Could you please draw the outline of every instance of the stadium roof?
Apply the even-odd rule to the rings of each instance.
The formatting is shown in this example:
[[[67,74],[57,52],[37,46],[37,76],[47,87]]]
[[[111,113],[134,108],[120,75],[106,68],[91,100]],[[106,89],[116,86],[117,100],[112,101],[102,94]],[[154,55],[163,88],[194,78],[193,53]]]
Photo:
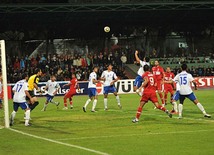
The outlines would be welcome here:
[[[136,26],[140,25],[148,27],[165,27],[167,28],[191,30],[198,29],[208,25],[214,25],[214,2],[207,2],[201,1],[199,2],[178,2],[156,3],[111,3],[113,4],[105,3],[100,3],[74,4],[70,3],[66,4],[36,4],[32,5],[28,4],[24,5],[20,4],[17,5],[11,4],[0,5],[0,32],[11,30],[25,31],[36,30],[46,30],[54,32],[52,35],[59,37],[63,36],[68,38],[70,33],[74,36],[98,36],[103,35],[103,26],[108,25],[115,31],[120,32],[123,27],[130,26]]]

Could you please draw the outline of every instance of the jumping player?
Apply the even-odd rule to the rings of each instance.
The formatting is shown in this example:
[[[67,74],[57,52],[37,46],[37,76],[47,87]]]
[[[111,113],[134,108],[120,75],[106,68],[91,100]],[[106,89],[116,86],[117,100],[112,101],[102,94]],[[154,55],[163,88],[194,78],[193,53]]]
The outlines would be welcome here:
[[[98,96],[96,87],[96,83],[100,82],[99,81],[98,79],[97,81],[97,77],[98,67],[94,67],[93,71],[94,72],[90,73],[89,78],[88,87],[88,91],[89,99],[88,99],[83,107],[83,111],[86,112],[87,105],[94,99],[92,108],[91,112],[96,112],[95,109],[97,102],[97,96]]]
[[[157,91],[160,97],[162,104],[162,106],[165,106],[163,93],[164,87],[163,89],[164,85],[164,69],[159,65],[159,61],[157,59],[155,62],[155,66],[152,68],[153,76],[154,74],[156,81],[157,79]]]
[[[44,109],[43,107],[42,111],[46,111],[46,109],[48,105],[49,102],[56,105],[58,107],[60,103],[58,102],[54,102],[53,99],[55,95],[56,95],[60,88],[60,85],[56,82],[56,78],[53,74],[50,78],[50,80],[48,80],[46,85],[45,90],[49,90],[48,91],[46,98],[46,102],[44,104]]]
[[[14,123],[14,119],[19,107],[21,107],[24,111],[25,109],[25,126],[30,126],[29,122],[30,118],[30,109],[28,104],[26,100],[26,95],[33,104],[34,100],[28,91],[28,85],[27,81],[28,79],[28,75],[24,73],[22,76],[23,76],[23,80],[18,81],[15,85],[12,90],[13,90],[14,94],[13,99],[13,112],[11,114],[10,121],[10,125],[11,127]]]
[[[31,76],[30,77],[28,81],[28,87],[29,85],[28,89],[29,87],[28,91],[31,97],[33,97],[34,101],[33,103],[29,102],[30,101],[27,95],[26,100],[28,101],[30,109],[31,109],[31,111],[37,106],[38,106],[39,103],[37,98],[34,93],[34,89],[38,90],[36,91],[40,93],[41,93],[41,91],[39,87],[38,86],[39,78],[42,74],[42,73],[41,69],[35,69],[35,74]]]
[[[140,63],[140,68],[138,70],[137,74],[138,74],[136,78],[135,77],[134,86],[134,92],[135,90],[138,95],[142,96],[142,91],[144,90],[140,91],[139,90],[140,86],[141,86],[143,81],[142,76],[144,72],[143,67],[145,65],[150,65],[149,62],[150,59],[147,57],[144,58],[144,61],[140,60],[138,56],[138,51],[136,50],[135,54],[135,58],[138,63]]]
[[[118,96],[116,88],[115,89],[114,84],[117,80],[118,82],[118,78],[117,76],[112,70],[113,67],[110,63],[107,67],[107,70],[103,71],[102,75],[101,76],[101,80],[105,81],[104,82],[104,110],[108,110],[107,101],[108,93],[112,93],[116,96],[117,104],[118,102],[118,106],[121,110],[122,106],[123,105],[121,105],[119,96]]]
[[[178,107],[179,115],[179,119],[183,118],[182,117],[183,104],[185,99],[186,98],[190,99],[200,110],[203,113],[204,117],[211,118],[211,115],[207,114],[204,108],[200,102],[197,99],[195,95],[192,90],[191,85],[193,83],[195,87],[196,91],[197,90],[197,86],[195,81],[191,74],[190,74],[186,72],[187,68],[187,66],[186,64],[182,64],[181,69],[182,67],[182,72],[176,75],[173,81],[177,83],[178,87],[179,87],[177,91],[173,97],[174,102],[178,100],[179,98],[180,102],[180,103]]]
[[[141,87],[140,86],[140,90],[143,86],[144,88],[144,92],[141,98],[140,103],[140,104],[137,111],[136,118],[132,120],[133,123],[137,123],[138,122],[144,106],[148,101],[152,101],[156,108],[161,110],[165,112],[171,119],[172,115],[172,114],[167,111],[166,108],[160,105],[159,105],[157,96],[156,95],[156,80],[154,75],[150,72],[149,71],[149,66],[147,65],[145,65],[144,68],[145,73],[144,73],[142,77],[143,77],[144,81]]]
[[[67,110],[68,108],[67,104],[67,100],[69,97],[70,104],[70,108],[73,109],[73,105],[72,98],[76,93],[76,89],[78,89],[79,92],[80,90],[79,86],[78,81],[74,73],[72,74],[72,78],[70,82],[71,83],[66,84],[62,86],[64,88],[66,86],[70,86],[70,90],[64,95],[64,106],[63,110]]]
[[[170,93],[170,102],[173,106],[173,111],[172,109],[171,113],[177,114],[178,110],[177,109],[177,104],[176,102],[172,102],[172,98],[174,93],[174,84],[169,82],[174,78],[174,73],[172,72],[171,71],[170,67],[168,67],[167,66],[166,71],[164,74],[164,95],[165,105],[167,102],[168,93]]]

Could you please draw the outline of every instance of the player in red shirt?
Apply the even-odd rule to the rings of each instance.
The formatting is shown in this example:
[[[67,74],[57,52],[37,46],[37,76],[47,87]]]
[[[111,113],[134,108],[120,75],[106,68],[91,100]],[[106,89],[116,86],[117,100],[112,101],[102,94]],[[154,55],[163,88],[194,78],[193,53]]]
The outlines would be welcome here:
[[[177,114],[178,110],[177,108],[177,104],[176,102],[172,102],[172,98],[174,94],[174,90],[175,86],[174,83],[171,83],[172,79],[174,79],[175,76],[173,72],[172,74],[170,67],[167,67],[166,69],[164,80],[164,95],[165,103],[167,103],[168,92],[169,94],[170,92],[170,102],[173,106],[173,111],[172,109],[171,113],[176,114]]]
[[[162,102],[162,106],[165,106],[164,98],[163,94],[164,86],[164,69],[159,65],[159,61],[157,59],[155,62],[155,65],[152,69],[153,74],[155,77],[157,81],[157,91],[159,95]]]
[[[140,88],[141,90],[143,86],[144,88],[144,92],[141,98],[140,103],[140,104],[137,111],[136,118],[131,121],[134,123],[138,122],[143,108],[145,104],[149,101],[152,101],[153,103],[156,107],[157,108],[163,111],[171,118],[172,116],[172,114],[167,111],[165,107],[163,107],[158,103],[158,99],[156,95],[156,79],[154,75],[150,72],[149,71],[149,66],[145,64],[144,69],[145,72],[142,77],[145,80]]]
[[[167,71],[163,74],[165,75],[164,78],[164,94],[165,104],[167,101],[167,97],[169,92],[170,94],[170,98],[171,100],[172,98],[172,97],[174,93],[174,85],[171,83],[168,82],[173,80],[171,79],[174,79],[174,75],[175,76],[173,72],[172,74],[170,67],[167,67],[166,70]],[[170,99],[170,103],[171,101]]]
[[[70,86],[70,90],[64,95],[64,108],[62,109],[66,110],[68,109],[67,104],[67,100],[69,97],[70,103],[70,107],[72,110],[73,106],[72,98],[76,93],[76,89],[78,89],[78,92],[80,90],[77,78],[76,78],[75,74],[72,74],[72,79],[69,81],[71,82],[62,86],[64,88],[66,86]]]

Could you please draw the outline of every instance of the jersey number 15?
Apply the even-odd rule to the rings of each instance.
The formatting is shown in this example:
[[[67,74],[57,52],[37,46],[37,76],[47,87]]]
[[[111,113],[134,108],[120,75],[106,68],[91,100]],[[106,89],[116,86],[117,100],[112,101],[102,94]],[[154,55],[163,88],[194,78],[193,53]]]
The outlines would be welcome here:
[[[186,85],[187,83],[187,77],[185,75],[184,77],[180,77],[180,84],[182,85]]]

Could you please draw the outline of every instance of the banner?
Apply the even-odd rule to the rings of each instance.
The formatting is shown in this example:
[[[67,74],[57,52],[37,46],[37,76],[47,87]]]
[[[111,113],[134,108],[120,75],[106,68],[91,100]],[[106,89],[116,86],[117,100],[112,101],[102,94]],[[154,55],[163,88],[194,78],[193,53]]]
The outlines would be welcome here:
[[[214,76],[210,76],[212,77],[196,77],[194,78],[197,84],[198,88],[214,88]]]
[[[129,79],[125,80],[120,80],[115,83],[115,86],[118,92],[118,94],[133,93],[134,93],[133,89],[134,79]],[[210,77],[198,77],[194,78],[197,84],[198,88],[214,88],[214,76]],[[77,95],[87,95],[88,93],[88,82],[86,81],[82,82],[78,82],[80,87],[80,91],[79,93],[76,89]],[[61,81],[57,83],[59,83],[61,88],[59,90],[56,96],[62,96],[67,92],[69,91],[69,87],[62,88],[63,85],[68,83],[68,81]],[[103,94],[103,83],[99,83],[95,86],[97,86],[97,91],[99,95]],[[8,87],[8,96],[10,100],[12,97],[12,88],[14,84],[9,84]],[[43,83],[39,83],[38,86],[42,89],[40,90],[44,90],[46,84],[45,82]],[[45,96],[47,93],[47,91],[44,91],[46,92],[40,95],[35,90],[35,94],[41,96]]]

